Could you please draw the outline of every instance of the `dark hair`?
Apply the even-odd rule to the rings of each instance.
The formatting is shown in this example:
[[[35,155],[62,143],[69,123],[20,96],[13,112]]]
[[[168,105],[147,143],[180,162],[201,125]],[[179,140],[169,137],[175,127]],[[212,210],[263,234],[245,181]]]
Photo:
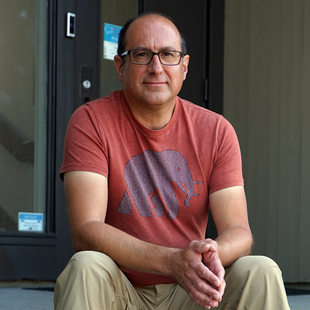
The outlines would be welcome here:
[[[151,15],[155,15],[163,17],[167,19],[175,26],[179,33],[181,42],[181,50],[183,54],[187,54],[187,50],[186,41],[184,36],[179,27],[174,21],[172,18],[161,13],[157,13],[156,12],[152,13],[144,13],[140,15],[137,17],[129,19],[124,25],[119,33],[118,44],[117,54],[120,56],[125,50],[126,42],[126,34],[129,27],[134,21],[141,17]]]

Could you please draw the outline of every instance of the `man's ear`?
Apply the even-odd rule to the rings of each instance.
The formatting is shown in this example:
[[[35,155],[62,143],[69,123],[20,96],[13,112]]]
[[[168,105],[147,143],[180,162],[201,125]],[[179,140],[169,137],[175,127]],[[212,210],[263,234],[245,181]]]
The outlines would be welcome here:
[[[186,77],[188,70],[190,56],[189,55],[185,55],[183,58],[183,62],[182,62],[184,75],[183,80],[187,79],[186,78]]]
[[[114,60],[114,64],[119,77],[120,81],[123,81],[123,67],[124,63],[122,57],[118,56],[120,55],[115,55]]]

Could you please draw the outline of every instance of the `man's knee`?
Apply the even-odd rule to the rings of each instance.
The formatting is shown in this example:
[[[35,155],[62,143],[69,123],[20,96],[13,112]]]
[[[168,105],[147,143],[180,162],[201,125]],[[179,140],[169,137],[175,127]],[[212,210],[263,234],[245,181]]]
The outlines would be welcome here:
[[[55,309],[115,309],[111,304],[116,303],[122,305],[119,309],[124,309],[123,305],[126,300],[126,292],[124,288],[122,274],[115,262],[108,256],[102,253],[93,251],[82,251],[73,255],[63,272],[56,281],[54,298],[55,304]],[[92,307],[89,306],[91,302]]]
[[[278,266],[275,261],[274,262],[271,258],[264,256],[256,256],[252,255],[254,256],[248,256],[242,257],[236,261],[236,264],[238,264],[238,268],[244,269],[246,271],[255,271],[263,273],[268,273],[273,270],[280,271],[279,267]]]
[[[74,254],[69,263],[70,268],[72,272],[76,274],[93,275],[99,274],[101,278],[108,274],[108,278],[112,278],[119,272],[119,268],[112,259],[108,256],[102,253],[94,251],[81,251]]]
[[[227,284],[222,304],[223,310],[227,305],[231,309],[289,309],[287,302],[281,271],[277,264],[270,258],[263,256],[246,256],[239,259],[229,267],[227,268],[225,278]]]
[[[278,279],[282,277],[281,271],[276,262],[269,258],[265,256],[246,256],[239,259],[231,266],[231,270],[230,272],[241,279],[245,279],[249,280],[258,281],[269,279],[278,278]]]
[[[98,282],[109,284],[120,277],[121,277],[121,272],[118,267],[112,259],[108,256],[102,253],[94,251],[81,251],[74,254],[61,274],[57,280],[57,285],[67,285],[73,281],[77,281],[84,284],[93,282],[100,283]]]
[[[112,268],[118,267],[117,266],[111,258],[103,253],[94,251],[81,251],[76,253],[72,256],[72,257],[69,263],[75,263],[77,266],[77,268],[85,269],[94,267],[98,265],[101,266],[106,266]]]

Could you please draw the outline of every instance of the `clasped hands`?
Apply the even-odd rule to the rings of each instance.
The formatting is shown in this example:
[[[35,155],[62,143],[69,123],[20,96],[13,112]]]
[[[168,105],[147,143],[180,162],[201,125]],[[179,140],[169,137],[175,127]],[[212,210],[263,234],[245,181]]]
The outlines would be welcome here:
[[[224,278],[225,270],[220,260],[217,249],[217,242],[211,239],[207,239],[198,241],[194,240],[184,249],[180,249],[174,257],[174,263],[171,265],[173,276],[193,300],[202,307],[206,309],[217,307],[223,296],[226,284]]]

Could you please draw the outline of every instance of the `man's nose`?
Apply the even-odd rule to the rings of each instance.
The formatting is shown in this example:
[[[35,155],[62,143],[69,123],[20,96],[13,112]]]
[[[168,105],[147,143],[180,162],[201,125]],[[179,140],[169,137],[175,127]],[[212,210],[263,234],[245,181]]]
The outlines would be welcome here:
[[[153,56],[149,65],[149,72],[157,74],[160,74],[163,70],[163,68],[159,58],[159,55],[153,55]]]

